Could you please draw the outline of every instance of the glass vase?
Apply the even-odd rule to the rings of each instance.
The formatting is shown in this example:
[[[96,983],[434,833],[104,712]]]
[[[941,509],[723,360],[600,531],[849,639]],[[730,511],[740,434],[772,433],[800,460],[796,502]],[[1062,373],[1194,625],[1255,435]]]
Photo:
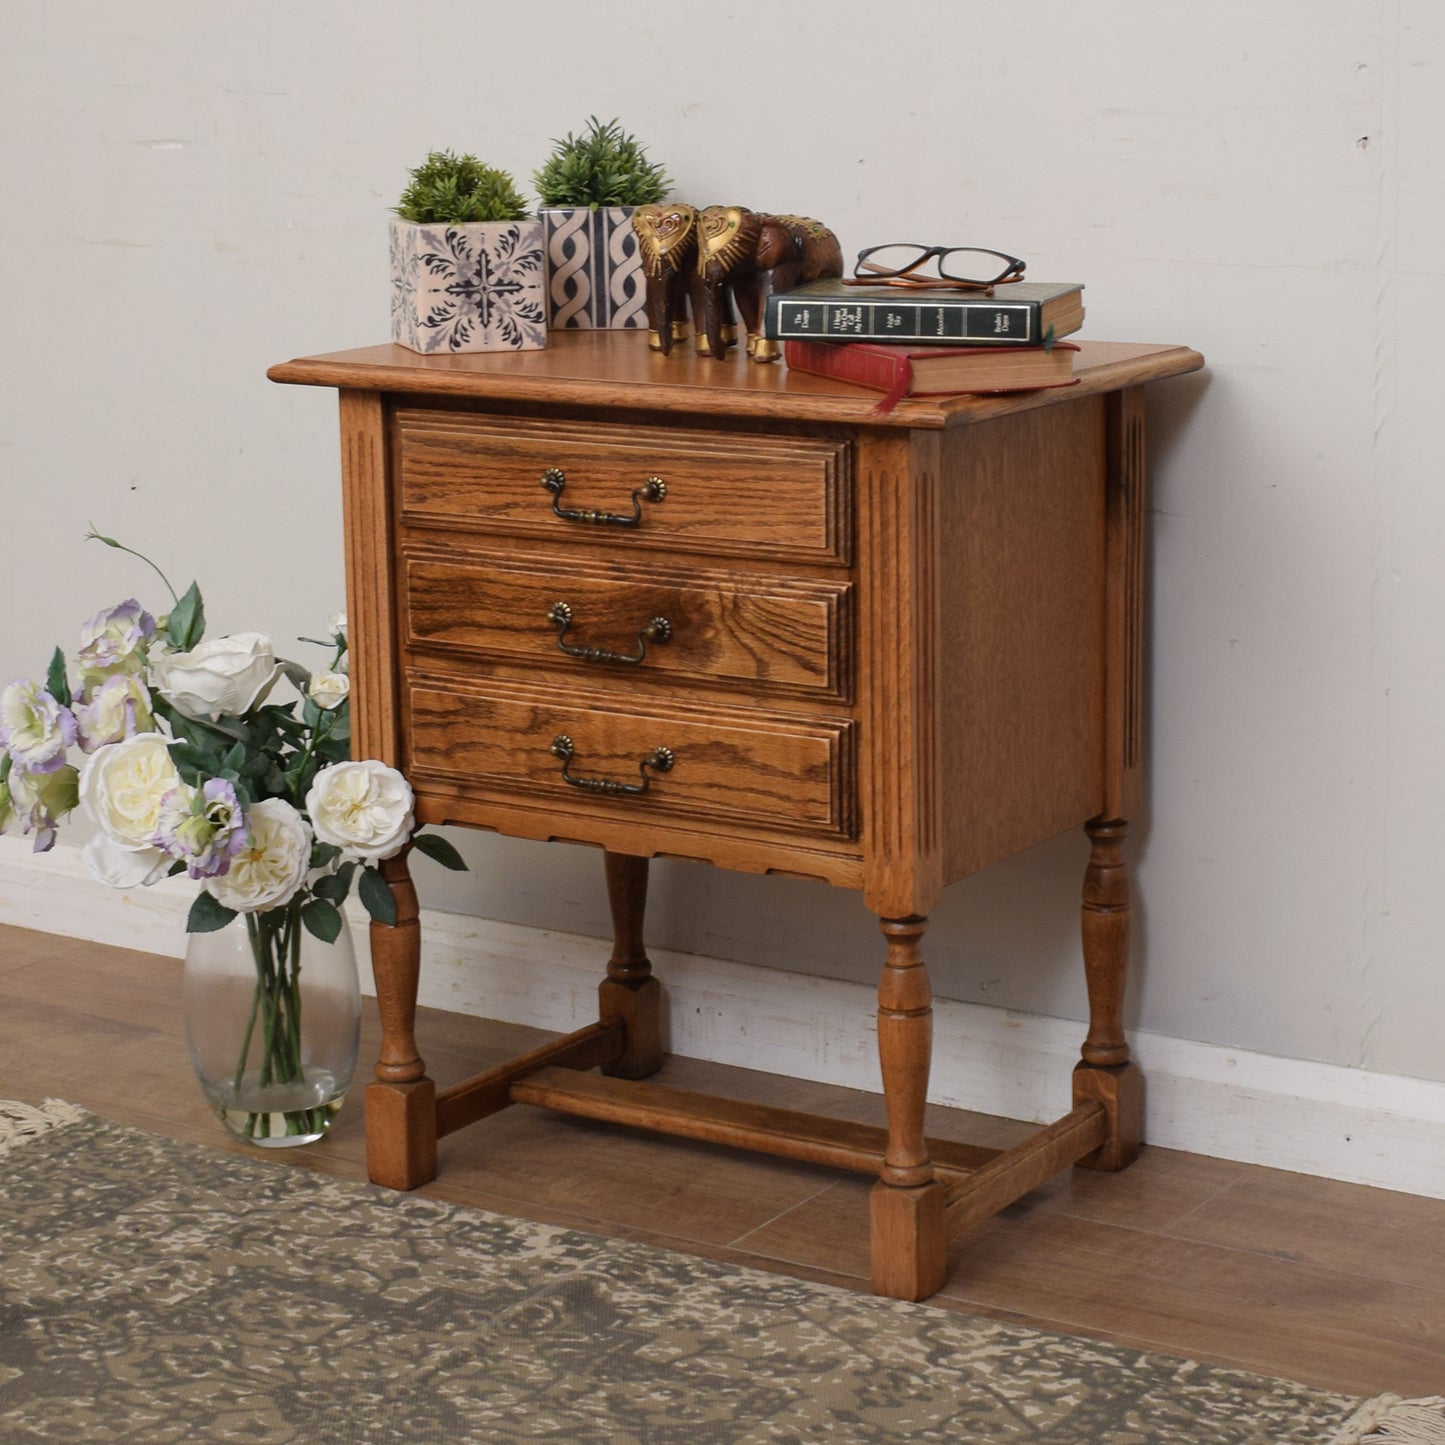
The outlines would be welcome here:
[[[225,1125],[240,1138],[264,1147],[287,1147],[313,1142],[326,1134],[350,1087],[358,1054],[361,1004],[356,959],[344,915],[338,937],[330,944],[309,932],[301,921],[299,901],[268,910],[241,914],[219,931],[188,934],[183,988],[186,1035],[191,1062],[205,1095]]]

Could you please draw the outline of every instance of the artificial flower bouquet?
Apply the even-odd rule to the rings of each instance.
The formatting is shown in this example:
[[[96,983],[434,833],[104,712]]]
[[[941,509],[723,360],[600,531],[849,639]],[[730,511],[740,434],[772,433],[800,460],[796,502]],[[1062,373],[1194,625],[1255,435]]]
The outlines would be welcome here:
[[[57,646],[44,681],[17,679],[0,692],[0,833],[14,828],[33,837],[36,853],[52,848],[60,821],[78,805],[96,827],[81,853],[89,873],[114,887],[129,888],[183,872],[201,884],[185,925],[191,934],[220,930],[244,915],[257,972],[251,1022],[234,1075],[238,1092],[249,1072],[268,1085],[298,1079],[303,1068],[299,984],[300,929],[332,943],[344,926],[340,908],[354,883],[371,918],[390,925],[396,918],[394,897],[376,865],[411,845],[451,869],[466,866],[450,843],[435,834],[416,834],[412,789],[398,771],[375,760],[350,760],[347,631],[344,613],[331,620],[327,665],[314,671],[277,657],[271,639],[253,631],[204,640],[204,604],[196,583],[180,596],[150,560],[171,593],[172,609],[158,619],[133,598],[104,609],[85,624],[72,660]],[[284,679],[300,694],[287,703],[270,700]],[[265,1052],[255,1070],[247,1060],[254,1039]],[[266,1128],[262,1110],[250,1110],[249,1129]],[[89,537],[129,553],[120,543],[92,532]]]
[[[42,853],[54,845],[58,822],[79,804],[98,828],[82,854],[92,876],[119,888],[145,885],[183,871],[202,883],[186,925],[191,932],[221,928],[235,917],[302,900],[301,921],[320,938],[334,937],[340,926],[339,908],[360,865],[359,895],[373,918],[395,922],[394,902],[375,864],[398,853],[409,843],[450,868],[465,866],[453,847],[438,835],[414,835],[413,794],[402,774],[378,761],[349,761],[349,687],[345,615],[332,619],[329,666],[313,672],[276,656],[271,638],[249,631],[204,641],[204,601],[195,583],[179,598],[167,580],[174,606],[159,622],[133,598],[101,611],[82,627],[73,686],[63,649],[56,647],[45,681],[17,680],[0,692],[0,832],[17,825]],[[267,701],[283,676],[299,690],[301,706]],[[90,537],[124,551],[120,543],[92,532]],[[79,768],[69,758],[76,746],[85,757]]]

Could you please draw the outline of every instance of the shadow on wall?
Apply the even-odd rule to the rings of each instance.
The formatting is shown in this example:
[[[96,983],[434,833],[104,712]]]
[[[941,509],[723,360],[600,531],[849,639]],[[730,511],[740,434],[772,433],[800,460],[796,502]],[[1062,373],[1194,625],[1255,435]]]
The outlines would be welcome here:
[[[924,950],[936,996],[1082,1020],[1087,1012],[1079,939],[1079,899],[1089,849],[1079,828],[949,886],[931,919]],[[698,863],[657,859],[651,868],[646,939],[651,949],[688,953],[874,986],[885,951],[876,921],[856,892],[806,880],[735,873]],[[611,930],[599,850],[448,830],[473,871],[446,875],[422,862],[414,871],[424,907],[605,939]],[[1135,825],[1128,855],[1136,862],[1143,839],[1143,825]],[[598,972],[603,972],[608,945],[599,941]]]

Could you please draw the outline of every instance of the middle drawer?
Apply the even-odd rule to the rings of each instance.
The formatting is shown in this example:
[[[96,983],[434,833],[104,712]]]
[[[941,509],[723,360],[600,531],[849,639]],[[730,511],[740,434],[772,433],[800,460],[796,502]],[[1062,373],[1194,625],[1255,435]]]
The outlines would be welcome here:
[[[642,677],[653,674],[768,693],[821,696],[844,702],[851,700],[852,592],[847,582],[565,558],[546,553],[478,552],[414,547],[404,554],[403,616],[406,646],[435,655],[478,655],[574,670],[579,679],[604,673]]]

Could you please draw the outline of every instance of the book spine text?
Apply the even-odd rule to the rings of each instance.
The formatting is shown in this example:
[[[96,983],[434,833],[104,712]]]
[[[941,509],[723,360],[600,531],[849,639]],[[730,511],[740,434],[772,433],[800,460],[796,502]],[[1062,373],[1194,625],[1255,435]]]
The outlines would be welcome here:
[[[840,302],[784,296],[770,298],[765,324],[766,334],[773,339],[822,339],[906,343],[1039,345],[1037,303],[987,300],[941,301],[876,301]]]

